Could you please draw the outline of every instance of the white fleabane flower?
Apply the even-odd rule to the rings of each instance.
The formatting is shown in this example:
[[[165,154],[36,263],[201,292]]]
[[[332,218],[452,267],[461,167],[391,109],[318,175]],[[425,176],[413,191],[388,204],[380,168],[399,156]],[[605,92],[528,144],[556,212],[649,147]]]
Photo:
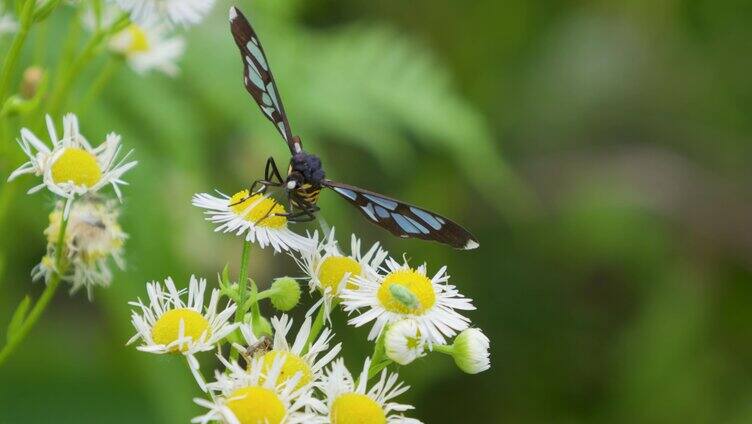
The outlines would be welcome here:
[[[128,161],[131,151],[119,158],[121,149],[120,144],[120,136],[114,133],[108,134],[104,142],[95,148],[80,134],[78,119],[75,114],[68,114],[63,119],[63,138],[58,138],[54,124],[50,116],[46,118],[49,135],[52,145],[48,146],[29,130],[24,127],[21,131],[21,138],[19,144],[29,159],[9,176],[8,182],[23,174],[32,174],[42,177],[42,182],[28,191],[29,195],[46,187],[52,192],[68,200],[64,210],[64,216],[68,216],[71,201],[77,196],[95,192],[107,185],[111,184],[118,198],[122,198],[119,186],[128,184],[121,179],[122,175],[136,165],[137,161]]]
[[[185,51],[185,40],[179,36],[170,36],[166,25],[154,24],[131,24],[122,31],[114,35],[109,44],[110,49],[124,56],[131,67],[137,72],[142,74],[152,70],[158,70],[170,76],[175,76],[179,70],[176,63]]]
[[[271,322],[274,334],[271,350],[259,354],[258,359],[262,360],[264,367],[264,372],[271,368],[273,362],[280,357],[285,359],[279,377],[279,382],[284,382],[300,373],[298,388],[316,381],[320,378],[322,369],[335,358],[341,349],[341,342],[330,348],[330,343],[334,335],[330,328],[324,328],[316,339],[305,352],[305,346],[311,332],[311,318],[307,317],[300,328],[292,345],[288,343],[287,336],[292,326],[293,322],[285,313],[278,317],[272,317]],[[244,325],[240,327],[247,346],[253,346],[259,342],[249,325]],[[235,346],[236,350],[242,347]]]
[[[333,305],[339,301],[338,295],[346,287],[355,289],[355,278],[359,277],[374,280],[377,276],[377,270],[389,253],[380,247],[378,242],[374,243],[364,255],[361,251],[361,241],[353,234],[351,238],[351,247],[349,256],[341,251],[335,238],[335,231],[333,227],[328,235],[319,241],[317,231],[311,238],[317,247],[309,250],[300,252],[300,257],[294,257],[295,261],[305,274],[309,282],[309,288],[311,292],[318,290],[322,297],[312,307],[308,314],[312,313],[316,308],[323,305],[328,320]]]
[[[385,351],[388,358],[401,365],[406,365],[412,362],[416,359],[425,355],[426,342],[424,337],[421,333],[417,322],[412,319],[404,319],[388,326],[384,337]]]
[[[456,364],[462,371],[471,374],[476,374],[484,371],[490,369],[490,355],[489,350],[490,346],[490,342],[488,338],[480,329],[474,328],[470,328],[461,332],[455,339],[453,344],[448,351],[454,358]]]
[[[404,417],[401,413],[414,408],[411,406],[390,401],[407,391],[409,387],[397,382],[399,377],[396,373],[389,375],[386,369],[382,371],[379,380],[369,389],[367,388],[370,359],[366,358],[362,371],[356,383],[341,358],[334,362],[330,370],[319,387],[326,397],[324,408],[320,411],[324,416],[318,422],[336,424],[364,423],[419,424],[420,420]]]
[[[111,51],[124,57],[129,66],[138,73],[143,74],[153,70],[157,70],[173,77],[180,71],[176,63],[185,51],[185,40],[182,36],[173,35],[169,25],[156,19],[150,19],[139,23],[132,23],[111,37],[108,46]],[[101,27],[110,27],[117,22],[123,12],[116,6],[111,5],[102,10],[99,23]],[[82,22],[88,30],[93,32],[97,26],[97,21],[93,8],[89,7],[83,15]]]
[[[192,275],[187,292],[188,299],[185,303],[182,298],[186,293],[185,289],[177,290],[171,278],[167,278],[164,283],[166,291],[159,282],[146,283],[149,302],[145,304],[140,300],[128,303],[139,309],[132,311],[131,319],[137,333],[129,340],[128,344],[141,340],[138,350],[154,354],[179,353],[185,356],[192,372],[201,388],[205,390],[205,384],[199,372],[199,363],[193,355],[198,352],[213,350],[217,343],[233,331],[237,326],[228,322],[237,307],[231,301],[219,312],[217,312],[221,290],[213,289],[208,306],[204,308],[205,279],[199,280]]]
[[[11,11],[5,11],[4,4],[0,3],[0,36],[10,33],[15,33],[18,29],[18,24]]]
[[[344,311],[349,312],[364,310],[360,315],[349,320],[349,324],[359,327],[375,321],[367,339],[374,340],[379,336],[386,325],[407,318],[414,319],[428,344],[445,344],[445,337],[451,337],[468,327],[469,320],[455,310],[473,310],[472,300],[461,295],[453,285],[448,284],[449,277],[446,272],[446,267],[442,267],[432,278],[427,277],[425,264],[413,269],[405,262],[401,264],[390,257],[386,262],[386,273],[374,281],[362,278],[356,278],[357,289],[345,289],[341,295]]]
[[[248,190],[243,190],[230,197],[219,192],[220,197],[204,193],[193,195],[192,205],[206,210],[207,220],[218,225],[214,231],[232,232],[239,236],[243,236],[246,241],[256,242],[263,248],[270,245],[277,252],[290,250],[303,251],[312,249],[314,245],[312,241],[291,231],[287,226],[287,218],[282,214],[286,213],[284,206],[269,196],[260,194],[248,195]]]
[[[210,11],[214,4],[214,0],[114,0],[117,5],[129,12],[132,20],[139,23],[143,23],[151,21],[155,19],[185,26],[199,23],[206,15]]]
[[[70,212],[63,242],[62,260],[66,262],[66,272],[62,279],[71,283],[71,294],[85,287],[91,300],[94,287],[108,287],[112,280],[112,273],[109,267],[110,257],[120,269],[124,269],[125,262],[122,256],[123,248],[127,236],[118,223],[119,210],[114,202],[88,197],[74,203]],[[44,278],[47,282],[55,270],[55,263],[57,244],[59,239],[64,205],[59,201],[56,208],[49,216],[49,225],[45,231],[48,243],[47,254],[32,272],[34,279]]]
[[[216,371],[216,381],[208,385],[211,395],[211,400],[200,398],[193,399],[197,404],[208,409],[206,414],[193,418],[192,423],[206,424],[212,422],[218,422],[226,424],[298,424],[316,422],[316,413],[308,412],[314,408],[321,409],[321,402],[313,398],[311,384],[298,387],[302,375],[298,374],[290,378],[284,378],[285,357],[277,357],[268,367],[262,358],[252,360],[247,368],[239,365],[236,361],[231,363],[218,354],[220,360],[226,368],[226,372]]]

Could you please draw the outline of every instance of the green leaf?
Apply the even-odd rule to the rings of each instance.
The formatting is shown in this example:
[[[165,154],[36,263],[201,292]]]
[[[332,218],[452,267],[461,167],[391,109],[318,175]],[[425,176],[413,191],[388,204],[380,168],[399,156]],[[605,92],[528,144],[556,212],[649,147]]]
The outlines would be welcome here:
[[[27,295],[19,304],[14,312],[10,321],[7,328],[6,340],[9,342],[12,339],[23,323],[26,317],[29,308],[31,303],[31,298]]]

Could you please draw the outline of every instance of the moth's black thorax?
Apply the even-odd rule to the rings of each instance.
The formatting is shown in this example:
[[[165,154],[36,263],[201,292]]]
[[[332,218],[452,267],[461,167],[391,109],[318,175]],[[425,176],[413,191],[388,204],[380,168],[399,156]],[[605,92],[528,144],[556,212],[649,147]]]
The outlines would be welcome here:
[[[293,180],[297,182],[295,191],[298,196],[311,205],[316,205],[322,185],[321,184],[325,177],[325,173],[322,166],[321,160],[315,155],[302,151],[292,156],[288,170],[287,181]]]

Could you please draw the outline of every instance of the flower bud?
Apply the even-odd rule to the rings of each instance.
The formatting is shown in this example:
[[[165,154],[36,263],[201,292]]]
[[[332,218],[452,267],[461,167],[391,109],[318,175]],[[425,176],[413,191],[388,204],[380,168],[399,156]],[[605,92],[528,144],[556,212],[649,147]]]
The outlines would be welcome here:
[[[44,77],[44,72],[42,68],[38,66],[31,66],[24,71],[23,73],[20,90],[21,95],[25,99],[31,99],[35,96]]]
[[[420,330],[416,321],[411,319],[405,319],[392,324],[387,328],[384,341],[385,345],[385,351],[388,358],[401,365],[406,365],[418,358],[424,356],[425,346],[425,339],[421,334]]]
[[[301,296],[301,290],[298,282],[294,279],[290,277],[283,277],[275,280],[272,285],[270,290],[272,291],[270,298],[272,305],[278,310],[285,312],[290,310],[298,304]]]
[[[453,345],[452,354],[457,365],[462,371],[471,374],[477,374],[490,368],[489,350],[490,342],[480,329],[474,328],[470,328],[461,332],[455,339]]]

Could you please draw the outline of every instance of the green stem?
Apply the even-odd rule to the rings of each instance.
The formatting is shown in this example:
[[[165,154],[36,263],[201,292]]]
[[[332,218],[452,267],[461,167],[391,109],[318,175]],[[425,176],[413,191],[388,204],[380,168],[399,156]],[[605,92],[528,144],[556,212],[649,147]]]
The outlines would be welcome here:
[[[304,354],[307,353],[312,343],[315,341],[323,327],[325,319],[325,308],[323,304],[322,304],[319,309],[315,318],[312,324],[311,330],[305,346],[302,353]]]
[[[261,300],[265,299],[277,294],[278,290],[272,288],[259,292],[254,295],[252,289],[251,294],[247,300],[243,305],[243,309],[247,311],[252,308],[254,303],[256,303]]]
[[[248,299],[248,292],[247,288],[248,284],[248,265],[252,244],[248,241],[244,241],[241,257],[239,278],[238,279],[238,301],[237,308],[235,312],[235,322],[240,323],[244,322],[245,314],[247,310],[246,303]],[[237,360],[239,353],[234,349],[232,349],[230,356],[231,361]]]
[[[63,260],[64,251],[65,233],[67,228],[68,220],[64,218],[61,223],[60,231],[56,245],[55,271],[43,292],[29,314],[25,319],[18,329],[8,341],[0,352],[0,367],[25,338],[37,322],[55,294],[60,282],[62,276],[64,263]]]
[[[450,345],[433,345],[433,350],[441,353],[449,355],[453,355],[454,347]]]
[[[239,302],[235,314],[235,322],[243,322],[244,317],[247,310],[245,307],[246,302],[248,299],[248,265],[251,248],[252,246],[250,241],[244,241],[243,248],[241,256],[240,271],[238,282],[239,296]]]
[[[21,12],[19,17],[20,23],[19,28],[14,37],[8,52],[5,56],[2,67],[0,70],[0,105],[4,104],[8,96],[7,92],[10,84],[11,78],[17,64],[21,50],[27,38],[29,30],[33,22],[33,13],[36,0],[26,0],[21,7]],[[0,127],[5,124],[0,119]]]
[[[70,67],[66,69],[60,82],[50,97],[49,112],[52,116],[57,116],[64,105],[66,99],[69,91],[75,79],[94,56],[98,49],[113,35],[120,31],[130,22],[127,14],[123,14],[116,20],[108,28],[96,30],[79,55],[73,61]]]
[[[96,32],[89,40],[82,51],[74,60],[72,64],[66,71],[51,96],[48,110],[53,117],[56,116],[64,105],[64,101],[76,77],[87,63],[92,59],[96,50],[106,35],[102,32]]]
[[[111,56],[101,71],[97,79],[93,82],[83,100],[80,107],[78,109],[79,113],[83,115],[89,107],[99,96],[119,68],[123,61],[121,56]]]

